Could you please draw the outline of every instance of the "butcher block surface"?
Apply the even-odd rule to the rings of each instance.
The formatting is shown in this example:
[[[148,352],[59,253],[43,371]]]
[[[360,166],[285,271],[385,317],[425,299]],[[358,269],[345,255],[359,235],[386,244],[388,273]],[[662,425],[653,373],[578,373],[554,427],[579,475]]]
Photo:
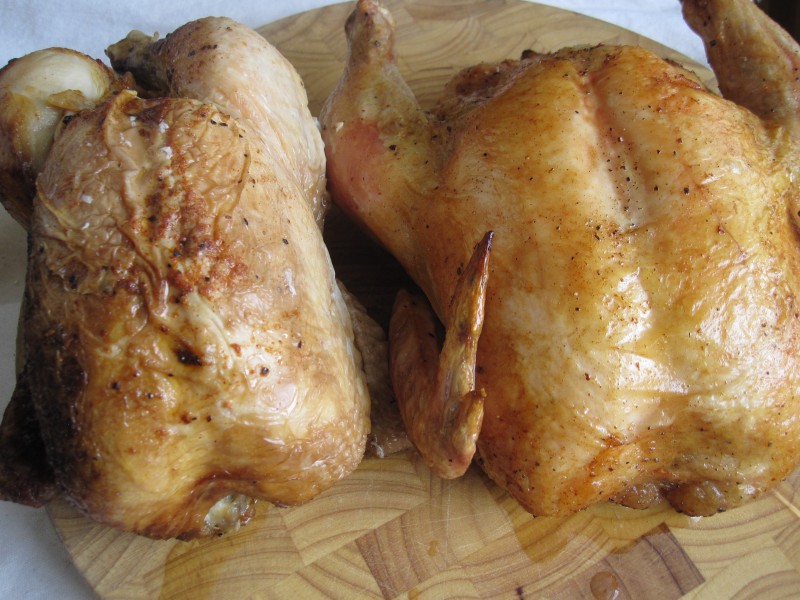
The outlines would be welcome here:
[[[355,473],[306,505],[283,509],[259,503],[256,518],[240,532],[219,538],[188,542],[152,540],[103,527],[80,516],[62,499],[49,504],[48,511],[75,564],[100,597],[120,599],[305,598],[540,598],[637,599],[797,597],[800,591],[800,471],[755,503],[708,518],[689,518],[663,505],[642,512],[604,503],[568,518],[534,518],[473,466],[461,480],[445,481],[435,477],[411,450],[385,458],[367,458]],[[396,20],[400,67],[424,105],[429,105],[444,82],[462,66],[517,56],[525,49],[547,51],[574,44],[635,43],[687,64],[687,60],[668,49],[625,30],[577,14],[521,1],[385,0]],[[348,3],[318,9],[263,26],[259,31],[292,61],[307,85],[312,113],[316,114],[340,75],[347,50],[342,26],[353,5]],[[395,290],[407,283],[396,263],[334,212],[328,222],[326,235],[337,272],[381,323],[386,323]],[[689,63],[712,86],[714,78],[702,67]]]

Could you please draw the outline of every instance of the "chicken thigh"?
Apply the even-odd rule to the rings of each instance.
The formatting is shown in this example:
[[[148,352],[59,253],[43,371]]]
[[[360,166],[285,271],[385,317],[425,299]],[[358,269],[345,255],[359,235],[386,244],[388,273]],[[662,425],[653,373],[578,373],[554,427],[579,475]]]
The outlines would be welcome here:
[[[145,98],[126,88],[108,96],[95,109],[76,112],[58,135],[35,184],[23,321],[26,363],[21,382],[27,385],[55,483],[83,513],[102,523],[149,536],[187,538],[230,531],[252,516],[252,498],[288,505],[307,501],[355,469],[362,458],[369,426],[369,400],[350,319],[320,232],[325,196],[325,160],[318,129],[308,110],[303,85],[291,65],[257,33],[231,20],[211,18],[187,24],[160,42],[137,33],[108,50],[115,68],[132,71],[148,92]]]
[[[707,515],[734,507],[769,490],[800,461],[800,253],[798,249],[798,189],[800,161],[798,120],[800,49],[749,0],[683,0],[685,18],[705,41],[725,100],[706,89],[693,74],[638,47],[569,48],[550,54],[524,53],[521,59],[466,68],[448,84],[434,110],[423,112],[395,66],[392,16],[374,0],[360,0],[347,25],[349,56],[343,76],[321,114],[332,199],[390,250],[420,287],[446,331],[441,349],[434,338],[435,319],[424,297],[404,292],[397,297],[390,332],[393,382],[410,437],[433,470],[444,477],[459,477],[475,455],[486,473],[536,515],[567,515],[604,499],[642,508],[664,499],[689,515]]]

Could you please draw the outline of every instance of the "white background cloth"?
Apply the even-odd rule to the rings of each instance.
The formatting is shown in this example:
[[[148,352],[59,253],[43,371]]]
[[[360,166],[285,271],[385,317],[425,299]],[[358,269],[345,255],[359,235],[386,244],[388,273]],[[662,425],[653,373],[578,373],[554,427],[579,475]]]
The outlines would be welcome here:
[[[0,22],[4,31],[0,38],[0,66],[11,59],[35,50],[53,46],[68,47],[102,59],[105,46],[125,37],[132,28],[163,35],[192,19],[211,15],[231,17],[254,28],[284,17],[332,3],[322,0],[179,0],[118,0],[112,3],[104,0],[4,0],[0,5]],[[76,570],[44,511],[0,502],[0,599],[69,600],[95,597],[92,590]],[[679,0],[538,0],[542,3],[593,16],[629,29],[669,46],[702,63],[704,59],[702,44],[681,20]],[[5,281],[12,281],[19,294],[0,298],[0,411],[4,408],[13,388],[14,340],[25,265],[7,258],[4,248],[11,244],[24,248],[24,236],[19,226],[7,220],[0,230],[0,276]]]

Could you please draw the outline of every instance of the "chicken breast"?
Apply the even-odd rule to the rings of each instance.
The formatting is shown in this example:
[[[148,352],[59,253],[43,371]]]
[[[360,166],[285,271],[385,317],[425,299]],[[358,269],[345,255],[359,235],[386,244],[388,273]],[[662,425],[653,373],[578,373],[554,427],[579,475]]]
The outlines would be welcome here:
[[[26,359],[24,375],[57,487],[86,515],[108,525],[154,537],[192,537],[231,531],[251,517],[253,498],[286,505],[307,501],[355,469],[362,458],[369,426],[369,398],[348,312],[320,232],[325,200],[324,157],[319,132],[307,108],[303,84],[289,63],[258,34],[228,19],[211,18],[188,24],[160,42],[137,34],[108,50],[115,68],[132,70],[147,92],[144,97],[129,89],[108,96],[96,108],[75,113],[56,140],[38,176],[30,232],[30,251],[23,320]]]
[[[448,85],[432,113],[422,111],[396,68],[391,15],[374,0],[360,0],[347,25],[350,50],[346,70],[321,114],[332,198],[396,256],[420,287],[447,331],[441,352],[433,337],[435,321],[425,299],[402,293],[396,304],[390,337],[394,386],[410,437],[433,470],[445,478],[462,475],[475,454],[488,475],[536,515],[566,515],[605,499],[641,507],[666,499],[679,510],[694,515],[711,515],[761,495],[794,470],[800,460],[800,339],[798,223],[798,46],[748,0],[684,0],[685,17],[704,39],[726,100],[708,91],[692,73],[636,47],[568,48],[547,56],[527,51],[521,59],[467,68]]]

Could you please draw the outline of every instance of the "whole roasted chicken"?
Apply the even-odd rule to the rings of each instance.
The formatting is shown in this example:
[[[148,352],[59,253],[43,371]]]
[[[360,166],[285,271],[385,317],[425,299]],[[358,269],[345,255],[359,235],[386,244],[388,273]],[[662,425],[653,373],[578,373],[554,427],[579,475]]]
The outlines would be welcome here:
[[[143,94],[117,81],[85,107],[73,107],[57,125],[36,180],[36,195],[26,216],[24,194],[4,199],[29,226],[30,246],[23,319],[25,366],[3,427],[5,439],[41,440],[54,486],[3,492],[14,499],[41,500],[42,490],[59,489],[85,514],[105,524],[154,537],[192,537],[229,531],[252,516],[252,498],[288,505],[307,501],[355,469],[363,455],[369,424],[369,400],[350,318],[320,232],[325,198],[325,159],[318,127],[309,113],[303,84],[291,65],[257,33],[228,19],[210,18],[185,25],[161,41],[135,33],[107,51],[116,70],[132,72]],[[27,480],[5,480],[6,487],[26,488]],[[15,428],[39,427],[36,439]]]
[[[488,475],[536,515],[566,515],[604,499],[642,508],[664,499],[690,515],[710,515],[759,496],[795,469],[800,458],[800,245],[798,241],[800,176],[800,49],[749,0],[683,0],[686,21],[703,37],[724,98],[706,89],[693,74],[638,47],[569,48],[550,54],[524,53],[521,59],[467,68],[448,84],[434,110],[423,111],[399,74],[395,61],[392,16],[374,0],[361,0],[347,23],[349,57],[344,74],[321,114],[332,198],[394,254],[428,298],[404,292],[397,298],[390,333],[393,382],[410,437],[433,470],[444,477],[458,477],[475,454]],[[436,344],[434,312],[447,330],[441,348]]]

